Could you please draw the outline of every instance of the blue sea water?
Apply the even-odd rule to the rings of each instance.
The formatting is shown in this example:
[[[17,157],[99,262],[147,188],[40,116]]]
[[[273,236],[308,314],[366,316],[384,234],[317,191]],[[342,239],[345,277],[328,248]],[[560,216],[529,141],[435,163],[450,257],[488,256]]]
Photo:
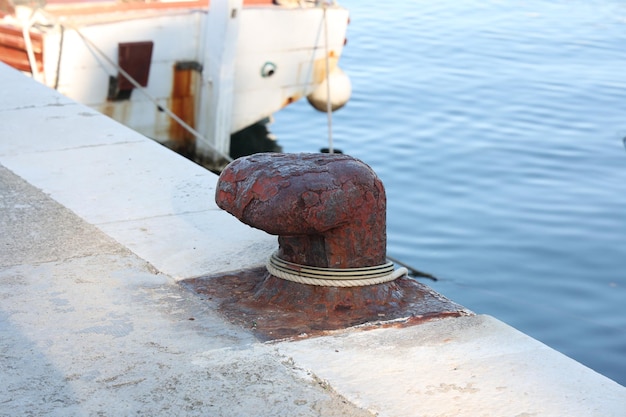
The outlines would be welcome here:
[[[426,283],[444,295],[478,313],[490,314],[626,386],[626,150],[623,140],[626,135],[626,3],[622,0],[480,0],[399,0],[384,2],[369,0],[345,0],[341,3],[352,12],[347,44],[340,65],[352,79],[353,95],[348,105],[333,115],[334,146],[370,164],[385,183],[388,202],[388,254],[441,279]],[[314,152],[327,145],[326,117],[302,101],[276,114],[271,129],[286,152]]]

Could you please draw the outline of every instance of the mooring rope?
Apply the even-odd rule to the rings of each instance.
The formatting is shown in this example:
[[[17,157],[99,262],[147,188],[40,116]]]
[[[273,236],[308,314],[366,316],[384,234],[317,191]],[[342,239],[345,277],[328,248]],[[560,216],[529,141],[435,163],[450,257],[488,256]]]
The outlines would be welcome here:
[[[325,48],[325,60],[326,82],[326,89],[327,97],[326,108],[327,120],[329,149],[328,153],[332,154],[334,153],[334,149],[332,131],[332,112],[331,93],[330,80],[329,43],[328,27],[327,6],[326,2],[323,6],[323,16],[325,36],[325,40],[324,44]]]
[[[400,277],[407,275],[408,271],[405,267],[394,270],[394,264],[391,262],[381,265],[368,267],[354,268],[326,268],[303,265],[286,261],[279,258],[275,252],[269,258],[266,266],[271,275],[290,281],[304,284],[320,286],[346,287],[365,286],[383,283],[392,281]]]
[[[34,48],[32,43],[32,39],[30,35],[30,30],[35,22],[35,10],[33,10],[31,14],[26,23],[22,28],[22,35],[24,40],[25,48],[27,56],[31,70],[32,77],[37,81],[42,82],[44,81],[39,72],[37,61],[34,52]]]

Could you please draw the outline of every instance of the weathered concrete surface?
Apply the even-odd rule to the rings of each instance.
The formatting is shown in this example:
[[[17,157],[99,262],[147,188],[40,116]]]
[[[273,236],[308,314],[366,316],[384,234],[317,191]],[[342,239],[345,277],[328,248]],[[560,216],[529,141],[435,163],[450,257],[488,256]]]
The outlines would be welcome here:
[[[343,400],[314,376],[275,352],[273,347],[260,344],[245,330],[228,325],[202,300],[185,291],[171,279],[0,165],[0,321],[0,416],[95,416],[147,415],[222,416],[272,415],[281,416],[365,416],[370,414]]]
[[[399,329],[390,328],[363,332],[349,332],[328,337],[278,344],[278,351],[302,366],[315,369],[316,375],[326,381],[348,400],[381,416],[451,416],[459,417],[524,416],[623,416],[626,409],[625,388],[588,369],[537,341],[488,316],[471,316],[427,322],[422,325]]]
[[[448,319],[414,328],[341,333],[315,339],[270,345],[257,343],[246,329],[228,324],[209,302],[181,289],[174,280],[257,265],[276,247],[275,238],[253,230],[209,204],[217,177],[83,106],[77,105],[0,64],[0,205],[0,415],[86,415],[340,416],[367,415],[360,405],[382,416],[475,416],[510,415],[623,417],[626,406],[625,388],[489,317]]]
[[[0,97],[0,163],[43,191],[85,220],[151,263],[162,272],[179,279],[258,265],[275,249],[276,237],[246,226],[218,208],[213,200],[217,178],[214,174],[93,110],[75,103],[0,63],[0,83],[2,90]],[[220,251],[215,251],[215,241],[220,241]]]

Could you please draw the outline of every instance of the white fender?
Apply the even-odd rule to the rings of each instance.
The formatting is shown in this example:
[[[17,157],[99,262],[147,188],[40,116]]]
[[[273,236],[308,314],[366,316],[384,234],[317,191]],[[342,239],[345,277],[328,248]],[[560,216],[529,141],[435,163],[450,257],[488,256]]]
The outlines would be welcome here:
[[[351,82],[349,78],[339,67],[335,67],[330,73],[330,75],[310,94],[307,97],[308,102],[317,110],[323,112],[327,112],[327,103],[328,99],[327,88],[327,83],[330,82],[330,90],[331,110],[334,111],[339,109],[345,105],[349,100],[351,96]]]

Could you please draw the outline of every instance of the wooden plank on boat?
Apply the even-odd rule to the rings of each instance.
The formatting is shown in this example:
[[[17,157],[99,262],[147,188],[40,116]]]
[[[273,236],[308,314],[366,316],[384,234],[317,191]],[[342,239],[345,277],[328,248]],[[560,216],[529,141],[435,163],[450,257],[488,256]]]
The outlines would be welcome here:
[[[0,60],[8,65],[13,67],[21,71],[31,72],[30,61],[29,63],[28,55],[25,50],[21,50],[13,48],[9,48],[3,45],[0,45]],[[35,59],[37,63],[38,71],[42,73],[43,69],[42,54],[35,54]]]
[[[26,46],[22,31],[22,29],[17,27],[6,25],[0,25],[0,45],[11,48],[26,50]],[[41,53],[43,50],[43,39],[42,34],[30,31],[30,35],[33,51],[35,53]]]

